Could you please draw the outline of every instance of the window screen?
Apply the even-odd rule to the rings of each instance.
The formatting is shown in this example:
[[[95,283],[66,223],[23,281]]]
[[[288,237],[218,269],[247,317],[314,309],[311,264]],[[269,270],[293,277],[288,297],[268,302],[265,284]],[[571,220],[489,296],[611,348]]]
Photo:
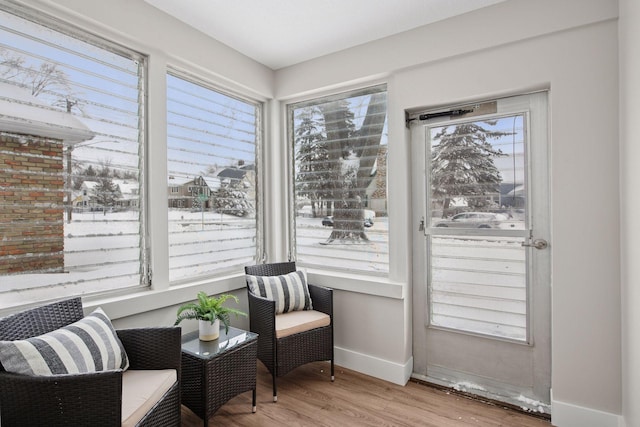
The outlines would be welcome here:
[[[295,257],[299,264],[382,274],[388,273],[387,162],[386,99],[386,87],[379,86],[291,105],[288,110],[293,148],[293,216]]]
[[[255,262],[259,242],[257,220],[257,164],[260,105],[219,92],[202,83],[170,73],[167,77],[168,117],[168,191],[169,255],[170,281],[174,282],[219,273],[226,270],[242,271],[241,267]]]
[[[0,307],[57,297],[115,290],[144,284],[143,264],[142,179],[143,140],[142,113],[144,57],[76,30],[71,26],[40,17],[35,21],[29,12],[0,3],[0,206]]]

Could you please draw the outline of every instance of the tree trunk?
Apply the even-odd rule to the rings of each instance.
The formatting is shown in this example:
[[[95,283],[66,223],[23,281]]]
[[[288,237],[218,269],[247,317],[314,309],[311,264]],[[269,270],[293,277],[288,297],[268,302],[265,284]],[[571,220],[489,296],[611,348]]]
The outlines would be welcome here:
[[[366,189],[373,179],[371,173],[379,151],[381,138],[386,117],[386,93],[377,93],[371,95],[365,118],[361,127],[355,134],[351,135],[347,120],[347,107],[344,103],[341,108],[323,110],[326,128],[327,138],[330,142],[330,153],[331,163],[334,168],[334,176],[332,189],[334,202],[333,212],[334,226],[331,234],[326,243],[330,243],[335,240],[364,241],[369,240],[364,231],[364,207],[363,202],[366,198]],[[350,149],[359,160],[359,166],[354,180],[342,174],[340,158]]]

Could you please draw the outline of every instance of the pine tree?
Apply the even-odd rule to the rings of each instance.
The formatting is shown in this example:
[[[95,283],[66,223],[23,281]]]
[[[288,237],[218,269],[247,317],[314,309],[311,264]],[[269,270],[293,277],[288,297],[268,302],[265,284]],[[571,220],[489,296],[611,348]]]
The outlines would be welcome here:
[[[94,190],[94,198],[96,203],[103,208],[103,213],[106,215],[107,208],[115,206],[117,201],[122,197],[118,187],[109,176],[99,177],[98,183]]]
[[[217,212],[242,217],[249,215],[253,209],[252,203],[247,196],[246,192],[232,187],[221,187],[214,192],[213,205]]]
[[[312,107],[301,109],[298,118],[300,122],[296,128],[295,134],[296,160],[299,166],[296,176],[296,189],[297,197],[306,197],[310,200],[313,218],[318,216],[318,210],[331,194],[329,190],[331,173],[329,166],[329,154],[326,139],[321,131],[322,125],[319,119],[319,109]]]
[[[469,207],[475,208],[483,207],[487,194],[499,192],[499,185],[502,179],[493,159],[504,155],[500,149],[495,149],[489,141],[497,139],[511,133],[491,130],[487,127],[495,125],[495,121],[485,121],[487,126],[483,126],[483,122],[473,122],[460,124],[453,126],[445,126],[439,129],[433,137],[431,157],[431,188],[433,200],[442,201],[444,216],[453,198],[460,197],[465,198]]]

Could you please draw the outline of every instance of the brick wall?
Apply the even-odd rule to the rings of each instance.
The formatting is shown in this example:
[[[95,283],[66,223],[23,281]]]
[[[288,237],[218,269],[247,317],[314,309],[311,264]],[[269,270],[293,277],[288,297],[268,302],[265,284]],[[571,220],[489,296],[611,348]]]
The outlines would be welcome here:
[[[62,271],[64,267],[64,225],[63,210],[64,198],[63,145],[61,141],[31,136],[19,136],[0,134],[0,274],[30,272],[45,270],[51,272]]]

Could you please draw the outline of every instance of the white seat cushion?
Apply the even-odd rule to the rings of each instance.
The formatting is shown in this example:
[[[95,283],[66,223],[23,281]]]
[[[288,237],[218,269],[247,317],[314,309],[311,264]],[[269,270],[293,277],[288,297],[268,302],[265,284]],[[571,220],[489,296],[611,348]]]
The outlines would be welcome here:
[[[329,315],[315,310],[306,310],[302,311],[294,311],[276,315],[275,319],[276,333],[276,338],[283,338],[296,333],[307,331],[313,329],[330,325],[331,320]]]
[[[123,373],[122,414],[122,427],[135,426],[170,388],[177,380],[177,374],[175,369],[168,369],[166,370],[128,370]]]

